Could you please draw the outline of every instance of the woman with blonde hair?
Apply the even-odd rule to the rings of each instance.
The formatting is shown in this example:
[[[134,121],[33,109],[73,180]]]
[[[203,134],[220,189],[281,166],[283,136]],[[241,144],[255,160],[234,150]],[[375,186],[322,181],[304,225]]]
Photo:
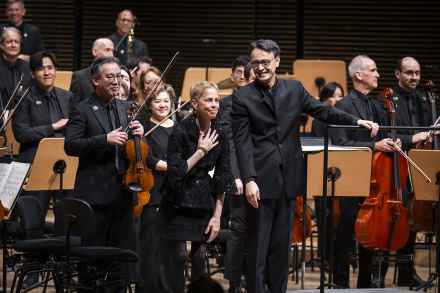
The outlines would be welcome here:
[[[216,238],[220,229],[220,219],[222,211],[225,191],[230,192],[233,181],[229,172],[229,155],[228,142],[223,129],[219,128],[216,119],[219,108],[218,88],[214,83],[203,81],[193,86],[191,90],[191,103],[194,111],[192,115],[175,126],[169,140],[167,155],[168,170],[167,174],[166,191],[163,195],[162,208],[164,223],[163,240],[165,276],[172,292],[177,293],[184,292],[184,271],[186,255],[182,250],[182,242],[191,241],[191,247],[192,269],[191,276],[194,281],[206,272],[207,265],[205,257],[206,242],[211,242]],[[207,173],[215,169],[213,178]]]

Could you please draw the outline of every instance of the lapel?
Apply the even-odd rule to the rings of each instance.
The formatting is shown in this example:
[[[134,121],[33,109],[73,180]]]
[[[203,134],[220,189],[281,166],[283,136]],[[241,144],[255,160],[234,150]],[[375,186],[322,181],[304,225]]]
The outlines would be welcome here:
[[[89,101],[89,106],[91,111],[97,120],[98,122],[105,132],[105,133],[109,133],[111,130],[110,128],[108,119],[107,114],[102,104],[97,96],[93,95],[91,99]]]
[[[367,115],[364,103],[357,95],[357,93],[353,90],[350,94],[351,99],[354,107],[358,113],[358,116],[364,120],[368,120],[367,117]]]
[[[67,97],[57,88],[54,88],[55,94],[59,104],[61,108],[62,113],[64,118],[67,118],[69,115],[69,101]]]
[[[31,90],[31,95],[27,95],[32,97],[31,99],[33,103],[34,107],[36,114],[35,112],[36,117],[40,117],[45,120],[47,119],[48,122],[50,122],[50,116],[48,110],[46,99],[37,88],[36,86],[33,86]]]

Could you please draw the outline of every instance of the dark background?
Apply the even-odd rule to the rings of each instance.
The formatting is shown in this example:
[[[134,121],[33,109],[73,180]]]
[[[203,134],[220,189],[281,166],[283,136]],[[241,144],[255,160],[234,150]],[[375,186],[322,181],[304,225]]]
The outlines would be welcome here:
[[[439,17],[440,13],[440,1],[378,0],[353,1],[343,0],[330,1],[316,0],[226,0],[219,1],[193,0],[148,0],[144,1],[62,0],[55,1],[27,0],[26,4],[28,21],[40,27],[47,48],[55,50],[62,70],[72,70],[87,66],[91,60],[90,48],[94,39],[111,34],[114,30],[114,22],[118,11],[128,7],[135,12],[140,23],[135,32],[136,36],[147,42],[155,65],[162,69],[177,49],[182,53],[166,80],[180,90],[185,68],[192,66],[208,66],[229,67],[233,59],[238,55],[247,53],[250,41],[260,38],[270,38],[278,42],[282,48],[280,73],[292,72],[292,63],[296,58],[317,59],[342,59],[348,63],[354,55],[363,53],[376,60],[381,76],[380,87],[392,85],[394,68],[398,58],[409,55],[418,59],[422,65],[422,77],[438,79],[440,63]],[[215,39],[216,44],[208,48],[201,42],[205,38]],[[5,21],[3,12],[0,21]]]

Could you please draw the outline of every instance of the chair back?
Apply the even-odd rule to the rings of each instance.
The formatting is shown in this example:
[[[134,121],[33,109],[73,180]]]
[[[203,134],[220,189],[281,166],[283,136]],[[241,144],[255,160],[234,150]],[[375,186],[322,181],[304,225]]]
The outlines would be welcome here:
[[[55,215],[56,219],[55,229],[58,234],[66,235],[66,239],[70,239],[71,236],[75,236],[80,237],[83,245],[87,244],[89,239],[92,239],[96,233],[96,220],[94,212],[90,204],[83,200],[75,198],[66,198],[59,201],[55,208]]]
[[[44,221],[45,221],[41,205],[39,201],[36,197],[27,195],[25,196],[20,196],[17,202],[16,209],[16,219],[19,224],[23,239],[31,239],[42,238],[44,235]]]

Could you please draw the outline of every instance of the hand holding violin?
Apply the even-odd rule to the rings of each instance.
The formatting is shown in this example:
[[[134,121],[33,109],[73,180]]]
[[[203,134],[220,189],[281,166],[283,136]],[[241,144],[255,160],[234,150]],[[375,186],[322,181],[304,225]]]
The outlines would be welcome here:
[[[144,129],[141,123],[137,120],[132,120],[134,121],[130,122],[129,126],[131,130],[132,135],[135,136],[140,136],[140,137],[144,135]]]

